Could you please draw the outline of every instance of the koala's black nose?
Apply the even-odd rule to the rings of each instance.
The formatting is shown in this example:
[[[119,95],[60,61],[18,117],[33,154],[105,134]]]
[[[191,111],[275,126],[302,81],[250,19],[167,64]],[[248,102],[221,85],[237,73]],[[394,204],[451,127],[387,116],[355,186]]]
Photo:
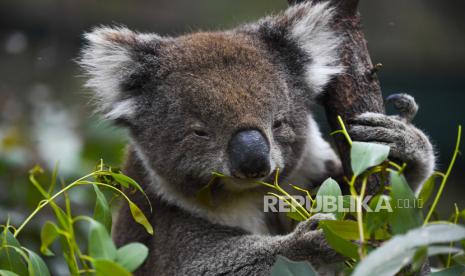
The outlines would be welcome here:
[[[267,141],[260,131],[251,129],[252,130],[243,130],[235,134],[230,140],[228,148],[228,153],[231,167],[230,167],[232,175],[239,178],[258,178],[266,176],[270,173],[270,160],[269,156],[270,148]]]

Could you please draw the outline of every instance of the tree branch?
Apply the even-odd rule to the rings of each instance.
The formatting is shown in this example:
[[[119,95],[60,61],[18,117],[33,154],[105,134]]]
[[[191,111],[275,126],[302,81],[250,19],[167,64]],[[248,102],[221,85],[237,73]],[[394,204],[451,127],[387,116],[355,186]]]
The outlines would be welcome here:
[[[360,16],[357,10],[359,0],[330,0],[333,4],[337,12],[337,16],[333,24],[333,28],[344,37],[344,41],[340,51],[342,62],[345,68],[345,73],[333,80],[327,88],[323,100],[328,120],[332,130],[336,130],[340,128],[337,120],[338,115],[342,116],[344,121],[364,112],[370,112],[385,113],[385,110],[380,85],[376,73],[378,68],[373,66],[367,47],[365,37],[361,29]],[[335,140],[344,168],[344,173],[348,176],[352,174],[350,164],[350,149],[344,138],[337,136]],[[379,181],[375,176],[369,180],[367,191],[371,193],[379,187]],[[289,4],[293,4],[303,2],[303,0],[288,0]],[[308,0],[316,3],[324,0]]]

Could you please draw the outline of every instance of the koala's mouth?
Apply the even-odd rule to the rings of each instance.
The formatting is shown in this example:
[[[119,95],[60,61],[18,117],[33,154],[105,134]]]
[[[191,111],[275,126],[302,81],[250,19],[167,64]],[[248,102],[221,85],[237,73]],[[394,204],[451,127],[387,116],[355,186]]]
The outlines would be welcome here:
[[[264,185],[259,183],[262,182],[266,182],[268,183],[273,180],[275,174],[275,170],[269,174],[263,177],[257,178],[239,178],[232,176],[225,176],[220,178],[220,182],[222,183],[225,190],[232,191],[242,191],[252,189],[263,186]]]
[[[251,189],[259,186],[261,185],[257,182],[262,180],[258,179],[243,179],[232,177],[223,177],[225,178],[221,178],[221,182],[226,190],[233,191],[241,191]]]

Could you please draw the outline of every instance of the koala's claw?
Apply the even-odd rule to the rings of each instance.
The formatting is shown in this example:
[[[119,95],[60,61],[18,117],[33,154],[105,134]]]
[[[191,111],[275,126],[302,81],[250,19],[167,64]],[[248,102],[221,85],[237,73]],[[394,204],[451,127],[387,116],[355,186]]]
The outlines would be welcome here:
[[[406,120],[407,123],[411,122],[416,115],[418,111],[419,108],[414,98],[407,94],[402,94],[404,93],[400,94],[394,94],[387,97],[386,100],[388,103],[392,103],[398,112],[400,117]]]
[[[306,221],[299,223],[294,231],[297,235],[301,235],[311,231],[316,231],[318,227],[320,221],[329,220],[335,220],[335,218],[333,214],[329,214],[319,213],[317,214],[316,214],[311,217]]]
[[[293,260],[307,260],[317,266],[338,261],[342,261],[344,258],[335,252],[327,243],[323,231],[317,229],[319,222],[325,220],[333,220],[336,218],[331,214],[324,214],[320,213],[314,215],[309,219],[298,224],[296,228],[287,239],[284,246],[284,255]],[[318,259],[313,257],[318,255]]]
[[[413,125],[409,123],[405,117],[395,116],[390,116],[378,113],[372,113],[366,112],[348,121],[348,131],[353,140],[357,141],[378,143],[386,145],[390,147],[390,157],[399,162],[406,162],[407,166],[406,175],[411,185],[415,186],[419,184],[432,173],[434,169],[435,159],[433,147],[428,138],[424,133]]]

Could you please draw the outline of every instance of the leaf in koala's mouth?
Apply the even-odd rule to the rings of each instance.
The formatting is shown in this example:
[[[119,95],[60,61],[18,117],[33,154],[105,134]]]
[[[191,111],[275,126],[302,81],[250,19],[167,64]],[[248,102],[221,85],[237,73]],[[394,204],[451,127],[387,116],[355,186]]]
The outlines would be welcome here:
[[[213,173],[208,183],[196,193],[196,200],[198,201],[205,206],[209,207],[213,207],[213,203],[212,199],[211,190],[214,184],[218,182],[218,178],[223,177],[224,177],[224,175],[219,173]]]

